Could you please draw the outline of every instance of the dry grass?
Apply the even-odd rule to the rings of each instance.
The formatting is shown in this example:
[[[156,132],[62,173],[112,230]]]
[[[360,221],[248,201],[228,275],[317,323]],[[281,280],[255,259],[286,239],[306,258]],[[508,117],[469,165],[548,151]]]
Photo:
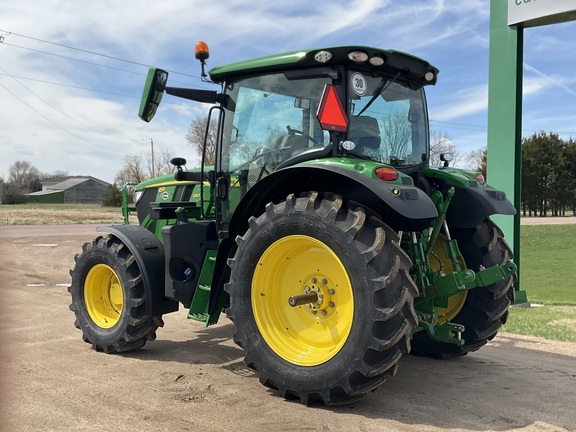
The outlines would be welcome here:
[[[120,208],[104,207],[97,205],[41,204],[24,204],[20,205],[0,205],[0,225],[30,225],[53,224],[115,224],[122,223],[123,220]]]

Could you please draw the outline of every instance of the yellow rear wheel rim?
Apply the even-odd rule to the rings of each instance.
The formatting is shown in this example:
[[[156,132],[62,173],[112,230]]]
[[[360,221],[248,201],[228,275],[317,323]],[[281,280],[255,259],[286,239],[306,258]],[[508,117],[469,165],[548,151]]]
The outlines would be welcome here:
[[[438,308],[438,318],[440,325],[455,318],[461,310],[465,303],[468,291],[464,291],[448,297],[448,305],[444,308],[442,307]],[[446,274],[449,274],[453,272],[453,266],[450,260],[446,255],[443,245],[443,243],[447,238],[441,234],[440,234],[433,247],[433,251],[438,257],[442,261],[443,269]],[[431,257],[430,262],[430,266],[433,271],[438,272],[440,269],[440,265],[434,257]],[[461,260],[462,269],[466,269],[465,263]]]
[[[354,317],[354,302],[352,286],[345,268],[335,253],[321,241],[305,235],[291,235],[276,241],[265,250],[257,264],[252,280],[251,295],[251,302],[257,327],[265,341],[274,352],[288,362],[302,366],[313,366],[321,364],[333,358],[341,349],[349,337]],[[290,306],[288,300],[291,296],[307,294],[315,291],[317,297],[316,301],[294,307]]]
[[[111,328],[118,322],[123,308],[124,298],[122,287],[117,274],[110,266],[101,263],[96,265],[91,268],[86,277],[84,288],[84,296],[86,308],[91,319],[101,328]]]

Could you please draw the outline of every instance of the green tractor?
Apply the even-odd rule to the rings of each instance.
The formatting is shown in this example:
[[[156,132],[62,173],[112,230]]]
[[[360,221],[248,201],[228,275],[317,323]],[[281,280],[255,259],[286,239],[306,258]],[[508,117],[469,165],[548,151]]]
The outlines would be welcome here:
[[[447,154],[442,167],[429,166],[429,128],[424,86],[436,84],[438,70],[426,61],[401,52],[361,46],[347,46],[289,52],[216,67],[205,73],[208,48],[202,41],[195,46],[204,80],[219,85],[219,91],[167,87],[168,72],[153,68],[149,70],[139,114],[148,123],[153,117],[164,93],[211,105],[207,118],[218,125],[215,150],[205,144],[201,167],[188,170],[182,157],[173,159],[176,172],[136,185],[134,208],[124,199],[125,224],[97,228],[103,234],[84,246],[71,273],[72,310],[85,341],[98,351],[117,353],[137,350],[155,337],[163,315],[178,310],[180,304],[189,310],[188,317],[210,325],[217,322],[223,310],[234,323],[233,340],[245,351],[245,364],[258,372],[261,383],[278,391],[281,396],[309,404],[338,404],[353,401],[380,387],[395,372],[403,353],[449,359],[477,350],[494,337],[505,321],[516,294],[513,284],[517,268],[500,229],[489,219],[492,214],[512,215],[516,211],[503,192],[486,185],[483,175],[449,167]],[[128,224],[128,214],[136,212],[140,225]]]

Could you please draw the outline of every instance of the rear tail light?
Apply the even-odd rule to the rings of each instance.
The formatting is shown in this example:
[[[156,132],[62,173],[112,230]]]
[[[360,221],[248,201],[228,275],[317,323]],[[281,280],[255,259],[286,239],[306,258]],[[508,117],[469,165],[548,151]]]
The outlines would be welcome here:
[[[394,181],[399,178],[397,177],[399,176],[397,171],[393,168],[389,167],[380,167],[375,169],[375,175],[380,179],[384,181]]]

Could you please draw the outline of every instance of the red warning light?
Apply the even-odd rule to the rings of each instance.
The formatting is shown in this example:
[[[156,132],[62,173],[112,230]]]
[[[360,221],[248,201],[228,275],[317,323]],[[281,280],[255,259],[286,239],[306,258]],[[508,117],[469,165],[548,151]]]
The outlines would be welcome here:
[[[345,111],[335,86],[326,84],[324,89],[320,105],[317,112],[317,116],[322,128],[321,129],[342,132],[346,131],[348,124],[348,119]]]

